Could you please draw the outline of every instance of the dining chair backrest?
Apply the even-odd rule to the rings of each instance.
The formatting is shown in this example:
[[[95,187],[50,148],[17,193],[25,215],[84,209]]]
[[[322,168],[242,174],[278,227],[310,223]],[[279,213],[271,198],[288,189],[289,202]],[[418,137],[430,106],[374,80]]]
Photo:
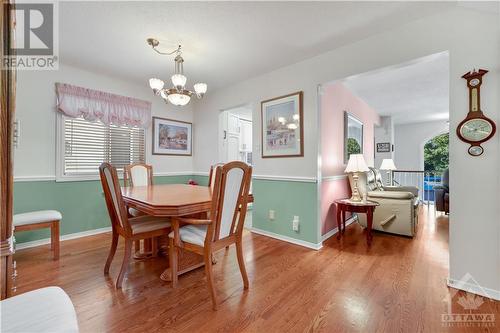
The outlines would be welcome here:
[[[212,197],[212,208],[211,213],[212,219],[215,223],[210,224],[207,233],[206,242],[221,240],[234,234],[241,236],[246,213],[252,169],[248,164],[238,161],[234,161],[218,167],[214,168],[215,174],[215,182]]]
[[[112,226],[117,232],[123,235],[131,235],[132,233],[128,218],[127,212],[122,197],[120,185],[116,169],[110,163],[102,163],[99,168],[101,182],[104,193],[106,203]]]
[[[213,191],[215,183],[215,176],[216,174],[215,169],[224,165],[223,163],[218,163],[211,166],[209,174],[208,185],[212,190]]]
[[[152,172],[152,166],[142,163],[133,163],[135,164],[128,165],[124,167],[124,180],[125,186],[147,186],[152,185],[153,181]]]

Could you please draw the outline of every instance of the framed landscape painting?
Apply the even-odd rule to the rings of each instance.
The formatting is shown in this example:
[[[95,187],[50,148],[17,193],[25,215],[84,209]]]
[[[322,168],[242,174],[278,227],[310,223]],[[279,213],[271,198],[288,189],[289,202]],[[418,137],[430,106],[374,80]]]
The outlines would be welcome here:
[[[264,101],[261,102],[261,118],[262,140],[262,158],[283,157],[300,157],[304,156],[303,149],[303,92],[298,92]]]
[[[153,117],[153,136],[152,143],[153,145],[152,154],[157,155],[177,155],[192,156],[192,123],[179,121],[157,117]]]
[[[346,165],[348,161],[351,154],[363,154],[363,123],[352,115],[346,111],[344,111],[344,162]]]

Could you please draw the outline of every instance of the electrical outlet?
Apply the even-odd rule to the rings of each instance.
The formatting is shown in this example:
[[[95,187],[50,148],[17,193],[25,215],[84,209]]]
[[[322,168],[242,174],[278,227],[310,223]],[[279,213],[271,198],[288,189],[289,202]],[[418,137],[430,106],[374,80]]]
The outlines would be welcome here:
[[[268,218],[270,221],[274,221],[275,219],[275,211],[273,210],[269,210],[268,217]]]
[[[294,216],[292,223],[292,227],[293,231],[294,231],[298,232],[299,230],[299,216]]]

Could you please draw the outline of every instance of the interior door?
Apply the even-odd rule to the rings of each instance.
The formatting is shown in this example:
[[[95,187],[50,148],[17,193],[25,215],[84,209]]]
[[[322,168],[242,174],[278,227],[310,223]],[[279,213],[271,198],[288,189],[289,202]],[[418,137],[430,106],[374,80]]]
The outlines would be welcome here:
[[[240,140],[239,135],[235,135],[234,133],[230,133],[232,134],[228,134],[227,141],[227,158],[226,162],[235,161],[239,161],[241,158],[239,151],[240,144]]]

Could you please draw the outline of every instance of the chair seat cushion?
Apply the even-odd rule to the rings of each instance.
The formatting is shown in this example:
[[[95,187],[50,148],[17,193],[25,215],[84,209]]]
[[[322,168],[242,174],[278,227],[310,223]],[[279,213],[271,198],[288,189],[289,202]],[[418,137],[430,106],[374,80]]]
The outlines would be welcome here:
[[[4,300],[0,302],[1,312],[2,332],[79,332],[78,323],[74,307],[68,295],[59,287],[47,287],[22,294]]]
[[[143,216],[146,215],[146,214],[134,208],[130,207],[128,210],[129,214],[133,217]]]
[[[205,239],[207,230],[207,225],[187,225],[179,228],[179,234],[181,241],[188,243],[197,245],[204,246]],[[170,238],[174,238],[174,232],[172,231],[169,235]]]
[[[130,224],[134,235],[141,233],[170,228],[171,224],[169,218],[163,218],[150,216],[142,216],[128,219]]]
[[[13,217],[13,225],[16,226],[27,225],[46,222],[57,221],[62,219],[61,213],[55,210],[43,210],[41,211],[35,211],[26,213],[16,214]]]

